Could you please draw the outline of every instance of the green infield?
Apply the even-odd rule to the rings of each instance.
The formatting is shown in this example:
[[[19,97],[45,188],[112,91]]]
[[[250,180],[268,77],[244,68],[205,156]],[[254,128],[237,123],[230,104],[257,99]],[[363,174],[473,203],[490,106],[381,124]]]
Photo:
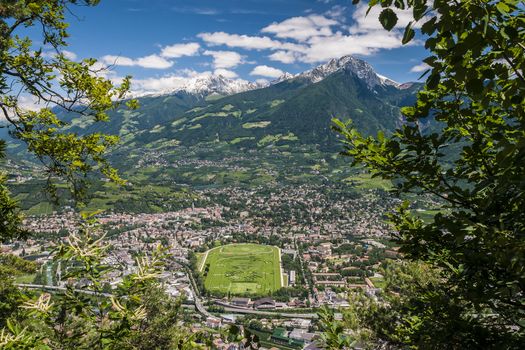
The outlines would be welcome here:
[[[246,294],[257,295],[267,295],[274,291],[279,290],[282,286],[282,280],[280,264],[280,251],[277,247],[271,246],[252,244],[232,244],[224,246],[216,247],[206,252],[201,265],[200,270],[205,278],[205,288],[211,292],[216,292],[229,293],[235,295],[242,295]]]

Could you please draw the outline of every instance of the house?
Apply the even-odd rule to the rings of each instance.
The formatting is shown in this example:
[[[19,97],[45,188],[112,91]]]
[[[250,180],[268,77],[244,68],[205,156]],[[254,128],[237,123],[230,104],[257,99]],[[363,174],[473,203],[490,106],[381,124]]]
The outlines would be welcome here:
[[[255,301],[254,301],[253,305],[255,309],[275,309],[275,302],[272,298],[266,297],[267,298],[262,298]]]
[[[310,343],[311,343],[314,338],[317,335],[314,333],[310,333],[303,329],[298,328],[294,328],[289,334],[289,338],[295,340],[301,341],[305,343],[305,344]]]
[[[367,277],[365,277],[364,280],[368,287],[374,289],[375,287],[375,286],[371,280]]]
[[[276,343],[278,344],[295,346],[304,346],[305,342],[304,340],[296,339],[292,339],[289,335],[291,334],[287,330],[283,328],[279,327],[275,328],[271,336],[271,340]]]
[[[236,298],[232,298],[231,303],[232,305],[242,307],[248,308],[251,302],[251,300],[250,298],[246,298],[234,297]]]
[[[219,318],[211,317],[207,317],[206,322],[206,326],[210,328],[220,328],[221,324],[221,320]]]
[[[318,248],[319,251],[322,255],[327,256],[331,255],[331,250],[332,244],[328,242],[326,243],[321,243]]]
[[[346,286],[346,282],[342,281],[316,281],[315,283],[316,285],[333,286],[340,287],[344,287]]]
[[[315,343],[312,343],[306,346],[303,350],[321,350],[321,345],[314,342]]]
[[[275,302],[275,308],[278,309],[283,309],[287,308],[287,304],[284,302]]]
[[[291,270],[290,272],[289,270],[289,284],[292,286],[294,286],[296,282],[296,274],[295,270]]]

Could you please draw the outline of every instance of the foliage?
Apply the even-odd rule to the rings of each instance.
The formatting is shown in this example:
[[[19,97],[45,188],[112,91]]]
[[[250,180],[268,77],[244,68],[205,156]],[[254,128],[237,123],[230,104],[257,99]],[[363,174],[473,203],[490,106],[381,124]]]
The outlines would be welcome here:
[[[442,282],[440,274],[430,265],[420,262],[406,261],[392,261],[384,265],[381,272],[385,279],[385,286],[378,299],[371,298],[360,291],[353,291],[350,295],[350,306],[343,311],[344,325],[359,341],[362,346],[373,348],[378,344],[386,341],[393,347],[453,349],[474,348],[509,348],[505,333],[497,334],[487,332],[483,324],[495,320],[493,315],[464,314],[464,302],[449,298],[449,290]]]
[[[7,121],[11,135],[26,144],[28,150],[42,162],[48,174],[48,191],[56,198],[58,194],[54,185],[54,177],[66,180],[75,199],[82,199],[89,174],[96,171],[119,184],[123,182],[104,156],[108,149],[117,143],[118,137],[96,132],[79,134],[71,130],[72,120],[78,118],[91,125],[109,120],[108,111],[117,108],[129,89],[128,76],[117,86],[104,77],[106,69],[93,59],[77,61],[68,58],[65,50],[68,24],[64,20],[69,5],[96,5],[99,0],[0,0],[0,113]],[[104,242],[104,235],[91,217],[86,215],[78,232],[71,232],[65,243],[61,243],[54,254],[54,261],[65,267],[63,275],[67,282],[63,295],[23,291],[14,285],[13,274],[34,270],[34,265],[6,255],[0,255],[0,348],[5,349],[148,349],[155,347],[185,349],[197,349],[202,347],[197,342],[204,339],[199,333],[191,333],[179,324],[180,302],[168,299],[158,284],[158,277],[163,265],[164,252],[160,247],[150,256],[137,257],[135,271],[122,277],[114,290],[109,287],[108,281],[119,274],[115,267],[106,264],[108,247]],[[22,238],[21,219],[16,203],[5,186],[6,176],[0,173],[0,240]],[[18,36],[18,32],[26,33],[33,28],[41,29],[43,47],[38,48],[30,38]],[[37,111],[23,109],[19,96],[32,98],[41,109]],[[136,101],[130,100],[125,103],[130,110],[138,107]],[[0,140],[0,159],[4,157],[5,141]]]
[[[341,349],[349,349],[354,339],[345,331],[345,324],[341,321],[336,319],[335,316],[334,311],[326,306],[323,306],[318,313],[319,319],[319,326],[322,333],[320,341],[324,349],[332,350]]]
[[[29,151],[42,162],[48,175],[48,188],[52,194],[56,194],[52,179],[55,175],[67,180],[72,193],[78,198],[83,193],[86,175],[95,169],[115,182],[122,183],[115,169],[111,167],[104,156],[107,149],[116,144],[119,138],[101,133],[91,133],[80,136],[74,132],[66,130],[68,121],[58,116],[66,114],[89,118],[94,122],[108,122],[107,111],[117,107],[129,89],[129,77],[125,78],[118,87],[102,75],[105,68],[93,59],[85,59],[79,62],[69,59],[65,53],[68,24],[63,20],[70,4],[95,5],[99,0],[1,0],[0,6],[0,115],[7,121],[12,135],[26,144]],[[4,184],[5,180],[3,174],[0,178],[0,207],[2,227],[0,233],[3,240],[21,235],[15,227],[20,220]],[[28,37],[19,35],[33,27],[40,28],[42,47],[36,47],[36,43]],[[34,101],[41,110],[35,111],[25,109],[20,100],[20,96]],[[128,106],[136,108],[136,101],[128,101]]]
[[[106,253],[109,247],[103,243],[103,236],[92,219],[87,219],[77,234],[70,235],[67,243],[60,245],[54,257],[55,261],[59,261],[66,267],[64,277],[67,281],[65,295],[53,295],[41,293],[21,305],[23,316],[7,318],[7,328],[1,331],[5,338],[4,348],[20,348],[21,344],[29,343],[32,348],[53,349],[124,349],[151,348],[149,344],[154,343],[162,348],[169,348],[174,341],[183,349],[193,348],[194,339],[181,337],[188,332],[177,324],[180,319],[180,302],[168,299],[158,285],[158,276],[163,265],[164,251],[159,248],[150,256],[137,257],[135,271],[123,277],[121,281],[109,295],[105,293],[108,277],[117,269],[104,264]]]
[[[11,194],[6,185],[7,179],[6,175],[0,172],[0,241],[2,238],[6,239],[23,236],[25,233],[20,227],[22,217],[19,211],[16,201],[11,198]],[[0,160],[5,157],[5,141],[0,139]]]
[[[402,251],[408,259],[427,261],[440,276],[446,294],[436,299],[426,292],[420,295],[420,299],[406,315],[414,315],[418,321],[405,329],[402,343],[413,344],[439,322],[448,338],[438,337],[430,339],[432,346],[453,348],[475,344],[487,347],[516,347],[525,340],[525,311],[524,291],[525,281],[525,217],[523,209],[525,202],[525,83],[524,72],[525,10],[518,0],[440,1],[410,0],[406,1],[374,0],[369,5],[385,7],[379,19],[388,31],[396,25],[398,9],[412,9],[414,20],[405,28],[404,43],[414,38],[414,24],[421,24],[421,32],[426,35],[425,46],[432,54],[423,61],[429,66],[426,84],[415,105],[401,110],[407,122],[391,136],[364,137],[349,123],[334,120],[335,128],[345,139],[345,155],[353,157],[353,165],[363,164],[376,176],[394,180],[400,193],[430,193],[441,200],[441,210],[428,223],[417,217],[405,204],[391,218],[398,233],[395,238],[402,244]],[[425,131],[420,125],[430,118],[438,121],[442,127],[438,130]],[[437,313],[428,314],[424,300],[438,303],[431,308]]]
[[[0,254],[0,327],[4,327],[7,325],[6,320],[10,317],[17,317],[19,312],[18,308],[24,299],[24,295],[15,284],[15,277],[30,273],[34,273],[37,268],[37,264],[9,254]]]
[[[20,275],[26,273],[34,273],[38,267],[37,263],[22,259],[14,255],[8,254],[0,253],[0,265],[4,267],[8,271],[9,271],[12,276],[16,275]]]

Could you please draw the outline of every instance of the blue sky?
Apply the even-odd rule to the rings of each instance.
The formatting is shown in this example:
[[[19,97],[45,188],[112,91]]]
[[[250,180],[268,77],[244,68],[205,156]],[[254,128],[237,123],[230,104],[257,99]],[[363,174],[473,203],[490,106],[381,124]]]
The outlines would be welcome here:
[[[73,7],[68,19],[71,24],[68,50],[73,58],[93,57],[113,66],[113,72],[107,75],[116,80],[120,77],[129,74],[133,75],[136,90],[153,91],[177,85],[181,79],[202,74],[221,74],[227,77],[254,81],[258,79],[272,80],[283,72],[297,73],[346,54],[352,54],[371,63],[379,73],[399,82],[416,80],[421,74],[421,60],[427,55],[421,43],[416,41],[412,45],[403,47],[400,42],[402,31],[410,17],[410,13],[398,13],[400,20],[397,28],[390,33],[383,30],[377,20],[378,12],[372,12],[365,18],[366,5],[353,6],[350,1],[324,0],[138,0],[102,0],[99,6],[93,8],[83,7]]]

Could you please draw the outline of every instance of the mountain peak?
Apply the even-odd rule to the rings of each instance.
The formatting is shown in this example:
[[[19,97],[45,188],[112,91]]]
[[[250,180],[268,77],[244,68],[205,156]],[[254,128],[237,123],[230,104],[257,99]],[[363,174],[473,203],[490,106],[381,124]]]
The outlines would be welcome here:
[[[250,82],[240,79],[230,79],[220,75],[208,75],[190,79],[180,88],[176,90],[183,91],[194,94],[210,95],[211,94],[230,95],[261,87],[256,83]]]
[[[388,85],[398,87],[398,83],[384,76],[377,74],[371,65],[363,60],[353,57],[355,56],[347,55],[340,58],[332,59],[326,63],[316,67],[299,75],[300,76],[308,79],[313,83],[319,82],[328,76],[338,71],[344,70],[348,70],[356,74],[358,78],[364,80],[370,89],[372,89],[378,85]]]
[[[276,79],[270,82],[264,81],[258,81],[252,82],[238,78],[234,79],[228,78],[222,75],[202,74],[185,78],[179,78],[174,87],[153,93],[141,92],[136,93],[133,97],[150,96],[157,96],[173,94],[180,92],[184,92],[191,94],[205,96],[212,95],[220,95],[225,96],[262,88],[277,84],[281,82],[299,77],[308,80],[312,83],[317,83],[336,72],[344,70],[350,71],[366,83],[368,87],[372,90],[377,86],[391,86],[401,89],[405,86],[398,83],[384,76],[378,74],[369,63],[350,55],[347,55],[340,58],[332,59],[326,63],[299,74],[294,75],[289,73],[285,73]]]
[[[271,84],[276,84],[281,82],[287,80],[293,79],[296,75],[291,74],[291,73],[286,72],[280,76],[276,79],[271,81],[270,85]]]
[[[202,74],[196,76],[185,78],[179,78],[180,80],[176,82],[175,87],[158,91],[154,93],[148,92],[139,92],[134,95],[134,97],[150,96],[160,96],[173,94],[183,92],[190,94],[205,96],[212,95],[231,95],[259,88],[265,87],[266,85],[256,82],[251,82],[241,79],[231,79],[223,76],[223,75]]]

